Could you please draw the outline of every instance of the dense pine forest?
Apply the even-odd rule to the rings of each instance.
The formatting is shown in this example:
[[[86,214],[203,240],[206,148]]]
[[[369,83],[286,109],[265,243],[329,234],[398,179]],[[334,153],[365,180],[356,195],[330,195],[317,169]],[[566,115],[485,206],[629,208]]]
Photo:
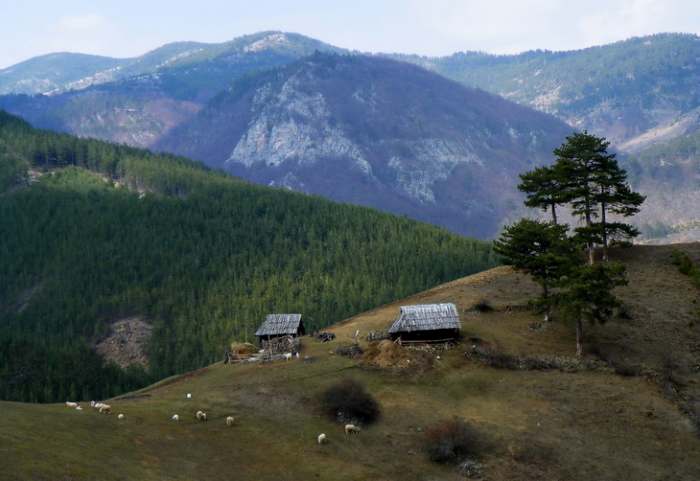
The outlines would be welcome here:
[[[0,398],[40,402],[109,397],[175,373],[191,370],[219,359],[228,341],[251,340],[256,326],[266,312],[303,312],[309,329],[317,329],[377,305],[491,266],[496,262],[489,244],[456,236],[438,228],[360,207],[336,204],[319,198],[248,184],[181,158],[34,129],[26,123],[0,111]],[[109,333],[111,323],[128,316],[141,316],[154,327],[148,347],[149,367],[121,369],[97,356],[93,346]]]

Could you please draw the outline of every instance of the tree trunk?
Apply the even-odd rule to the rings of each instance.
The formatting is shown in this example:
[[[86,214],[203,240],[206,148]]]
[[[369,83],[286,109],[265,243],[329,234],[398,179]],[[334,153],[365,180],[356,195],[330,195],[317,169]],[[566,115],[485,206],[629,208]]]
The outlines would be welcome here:
[[[588,259],[589,265],[594,265],[595,261],[595,255],[594,246],[593,242],[589,240],[587,243]],[[590,236],[590,230],[592,225],[591,218],[590,209],[587,208],[586,213],[586,225]]]
[[[542,285],[543,289],[544,311],[544,322],[549,322],[550,316],[550,310],[549,293],[548,284],[545,278]]]
[[[556,203],[553,202],[551,205],[551,210],[553,222],[556,225],[558,223],[557,218],[556,207]]]
[[[604,201],[601,204],[601,223],[602,227],[603,249],[603,259],[606,263],[608,260],[608,244],[606,222],[606,205]]]
[[[583,327],[582,322],[580,316],[576,322],[576,353],[578,357],[581,357],[583,353],[583,345],[582,347],[583,339]]]
[[[585,215],[586,227],[588,231],[588,235],[591,236],[592,218],[592,210],[591,201],[592,189],[590,186],[590,181],[588,177],[586,180],[586,192],[584,196],[585,204]],[[594,265],[595,261],[595,257],[594,244],[590,239],[587,243],[589,265]]]

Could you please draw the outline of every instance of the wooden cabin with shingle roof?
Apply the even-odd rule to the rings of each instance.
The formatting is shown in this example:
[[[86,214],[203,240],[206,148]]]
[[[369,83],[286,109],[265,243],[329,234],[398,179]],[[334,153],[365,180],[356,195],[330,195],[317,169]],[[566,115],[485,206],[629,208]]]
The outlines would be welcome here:
[[[291,336],[293,337],[305,335],[305,329],[303,323],[301,314],[268,314],[265,320],[255,333],[260,342],[274,338],[284,336]]]
[[[445,342],[459,338],[461,325],[458,311],[454,303],[437,304],[412,305],[400,307],[400,314],[388,331],[392,339],[400,339],[401,342],[406,341]]]

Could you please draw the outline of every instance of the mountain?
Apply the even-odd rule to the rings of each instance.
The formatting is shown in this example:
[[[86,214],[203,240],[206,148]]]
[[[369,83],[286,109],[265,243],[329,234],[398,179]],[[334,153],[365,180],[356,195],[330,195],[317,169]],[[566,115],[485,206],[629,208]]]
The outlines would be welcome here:
[[[38,127],[142,147],[150,147],[166,132],[198,112],[213,96],[230,86],[231,82],[250,73],[285,65],[316,51],[340,52],[341,50],[301,35],[281,32],[261,32],[218,44],[183,42],[169,44],[133,59],[104,59],[108,68],[100,69],[95,62],[85,64],[84,68],[73,67],[74,62],[61,63],[67,58],[73,58],[71,54],[55,54],[52,63],[42,57],[24,63],[39,64],[31,71],[22,64],[0,71],[0,93],[7,92],[17,94],[0,97],[0,107],[24,118]],[[43,93],[48,91],[49,95],[21,95],[29,90],[11,87],[28,82],[39,85],[51,85],[51,88],[34,90],[28,93]],[[5,84],[2,79],[6,77],[18,79],[24,72],[29,78]],[[54,71],[64,82],[40,77]],[[88,65],[97,67],[89,71]]]
[[[242,80],[210,101],[198,114],[172,130],[153,146],[157,149],[188,156],[252,181],[321,195],[339,201],[371,206],[447,227],[453,231],[481,237],[493,236],[520,199],[515,188],[518,173],[549,160],[553,149],[570,131],[569,127],[554,118],[487,93],[462,86],[417,66],[378,57],[316,53],[291,65]]]
[[[573,128],[586,129],[611,139],[639,188],[648,198],[637,224],[649,237],[700,223],[693,162],[685,163],[682,185],[665,176],[653,178],[654,163],[660,162],[659,149],[700,133],[700,40],[696,35],[660,34],[577,51],[559,52],[537,51],[501,56],[470,52],[443,57],[393,56],[404,62],[415,63],[469,87],[462,91],[435,75],[430,78],[416,69],[389,68],[387,56],[379,55],[352,63],[342,56],[335,60],[339,70],[311,68],[312,64],[322,65],[323,54],[310,63],[303,59],[317,51],[343,54],[339,49],[293,33],[263,32],[220,44],[173,43],[111,69],[64,84],[50,95],[0,95],[0,106],[39,127],[188,155],[257,182],[321,194],[342,201],[369,205],[442,225],[461,233],[491,237],[503,223],[520,215],[520,198],[513,190],[515,175],[535,164],[551,160],[551,150]],[[548,124],[538,117],[487,95],[485,91],[550,114],[571,126]],[[492,98],[491,106],[473,110],[468,104],[482,104],[477,98]],[[528,123],[511,132],[507,126],[520,116]],[[540,143],[528,146],[529,129]],[[259,89],[269,83],[270,95]],[[373,82],[384,87],[373,92]],[[412,95],[400,95],[403,88]]]
[[[159,76],[175,71],[184,76],[198,76],[204,74],[224,74],[222,70],[235,69],[236,64],[251,64],[259,63],[262,68],[269,62],[275,65],[310,54],[316,50],[341,52],[337,48],[299,34],[274,31],[265,31],[239,37],[223,43],[177,42],[167,44],[137,57],[123,59],[72,53],[55,53],[36,57],[4,69],[0,69],[0,95],[11,94],[55,94],[144,75]]]
[[[113,58],[75,53],[54,53],[30,59],[7,68],[0,69],[0,95],[13,94],[35,94],[53,91],[95,75],[99,72],[109,72],[122,65],[125,61]]]
[[[658,135],[665,141],[676,132],[680,134],[700,128],[697,110],[700,106],[700,36],[688,34],[658,34],[575,51],[554,52],[538,50],[515,55],[493,55],[477,52],[465,52],[437,58],[393,54],[393,57],[418,64],[469,86],[478,87],[517,102],[557,116],[571,126],[605,136],[623,150],[637,151],[653,143]]]
[[[307,329],[312,331],[364,310],[436,284],[492,266],[496,263],[489,244],[456,236],[438,228],[360,207],[341,205],[319,198],[250,184],[182,158],[32,129],[27,123],[0,111],[0,302],[0,398],[30,401],[55,401],[78,397],[85,399],[111,396],[166,376],[206,365],[220,358],[224,347],[231,339],[252,340],[258,322],[269,312],[303,312]],[[141,361],[123,370],[108,360],[126,365],[129,358]]]
[[[700,130],[653,145],[631,155],[623,157],[623,162],[631,173],[633,182],[648,196],[644,207],[636,221],[645,237],[649,239],[686,242],[700,239]]]
[[[528,308],[528,301],[540,288],[527,277],[501,267],[454,281],[361,314],[330,327],[337,339],[324,344],[310,337],[302,337],[302,359],[292,361],[219,363],[107,401],[112,406],[113,415],[100,414],[86,405],[82,412],[59,404],[47,405],[0,402],[0,442],[3,458],[0,480],[64,480],[141,481],[235,479],[239,481],[318,480],[330,481],[387,480],[407,481],[485,479],[492,481],[566,480],[579,481],[667,479],[689,481],[700,479],[699,399],[697,289],[671,262],[672,247],[635,246],[629,249],[613,249],[612,256],[626,264],[631,282],[617,293],[625,303],[625,319],[613,318],[604,325],[585,326],[589,342],[584,359],[576,359],[574,325],[555,321],[540,329],[542,317]],[[403,348],[391,342],[366,342],[368,332],[387,329],[398,314],[400,305],[454,301],[460,313],[464,340],[451,347]],[[346,377],[362,384],[379,405],[383,414],[375,424],[364,424],[358,436],[345,436],[342,424],[323,415],[319,400],[322,392]],[[455,418],[463,418],[471,429],[469,450],[453,464],[433,464],[424,450],[435,424]],[[354,359],[335,353],[347,351],[357,330],[364,354]],[[700,244],[677,246],[700,263]],[[472,307],[486,300],[493,310],[477,313]],[[208,423],[197,422],[193,416],[198,409],[207,412]],[[326,433],[328,444],[317,444],[318,433]],[[234,426],[225,425],[226,416],[235,416]],[[169,420],[177,412],[180,422]]]

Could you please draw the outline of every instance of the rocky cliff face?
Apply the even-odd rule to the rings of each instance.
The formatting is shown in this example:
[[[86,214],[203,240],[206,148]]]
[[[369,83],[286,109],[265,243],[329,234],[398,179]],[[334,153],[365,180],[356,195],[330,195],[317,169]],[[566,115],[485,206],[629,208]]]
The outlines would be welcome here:
[[[336,200],[368,205],[441,225],[462,233],[484,237],[494,235],[502,222],[519,202],[515,187],[518,172],[549,160],[552,148],[560,143],[570,128],[556,119],[478,90],[470,89],[412,65],[376,57],[318,54],[289,66],[239,83],[210,102],[197,116],[173,130],[156,145],[161,149],[187,155],[256,182],[323,195]]]

